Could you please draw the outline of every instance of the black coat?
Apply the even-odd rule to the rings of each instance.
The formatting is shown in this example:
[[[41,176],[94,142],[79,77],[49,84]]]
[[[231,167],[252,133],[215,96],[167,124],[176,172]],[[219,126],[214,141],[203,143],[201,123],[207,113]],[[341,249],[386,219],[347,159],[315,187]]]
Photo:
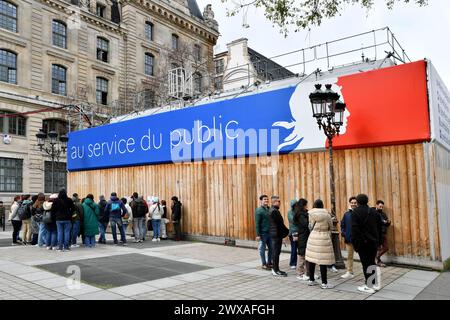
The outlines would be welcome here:
[[[294,218],[293,220],[298,229],[298,255],[305,256],[307,242],[309,237],[310,232],[309,227],[309,219],[308,212],[306,211],[298,211],[294,213]]]
[[[174,203],[174,205],[172,207],[172,211],[171,220],[174,221],[179,222],[181,218],[181,209],[182,203],[178,201],[179,202]]]
[[[352,243],[356,252],[360,252],[362,250],[375,250],[382,244],[381,221],[380,216],[376,210],[372,208],[370,208],[366,205],[367,206],[360,206],[354,209],[351,215],[352,226],[351,230],[352,236]]]
[[[282,216],[278,208],[272,207],[269,211],[269,222],[270,224],[269,229],[269,233],[271,237],[271,238],[278,239],[282,239],[289,235],[289,229],[285,226],[283,217]]]
[[[71,221],[72,217],[72,214],[74,210],[74,204],[71,198],[61,199],[58,198],[54,200],[52,207],[52,213],[54,213],[55,219],[57,221]]]
[[[98,204],[99,208],[99,212],[100,212],[98,220],[102,223],[108,223],[109,221],[109,216],[108,212],[106,212],[107,201],[103,199],[104,200],[100,200]]]

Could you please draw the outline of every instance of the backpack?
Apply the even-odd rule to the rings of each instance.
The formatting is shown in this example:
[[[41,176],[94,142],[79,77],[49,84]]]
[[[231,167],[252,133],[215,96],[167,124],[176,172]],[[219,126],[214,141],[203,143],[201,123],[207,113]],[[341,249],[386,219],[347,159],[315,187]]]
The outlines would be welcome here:
[[[26,220],[30,218],[31,218],[31,213],[30,206],[31,202],[29,201],[25,201],[21,203],[18,209],[18,216],[20,220]]]
[[[136,209],[137,217],[144,217],[145,215],[148,211],[148,209],[144,202],[140,201],[136,202]]]

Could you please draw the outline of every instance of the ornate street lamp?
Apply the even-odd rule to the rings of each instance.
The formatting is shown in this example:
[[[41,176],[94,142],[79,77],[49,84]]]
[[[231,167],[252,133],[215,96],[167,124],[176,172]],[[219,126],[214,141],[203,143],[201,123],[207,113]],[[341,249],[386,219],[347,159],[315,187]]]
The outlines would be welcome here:
[[[67,148],[68,136],[64,135],[59,136],[56,131],[51,131],[47,134],[41,129],[36,135],[37,140],[37,144],[39,147],[41,152],[45,153],[47,155],[51,158],[52,167],[51,168],[51,192],[53,193],[55,192],[54,183],[54,166],[55,162],[59,162],[60,157],[66,153]]]
[[[334,175],[333,156],[332,141],[334,137],[340,133],[340,129],[343,124],[344,115],[346,104],[339,101],[340,95],[333,91],[331,84],[327,84],[325,90],[322,90],[322,84],[316,84],[315,86],[316,90],[309,95],[312,107],[313,117],[316,118],[319,128],[319,130],[323,130],[328,140],[329,156],[330,187],[331,201],[331,211],[333,218],[332,240],[337,269],[344,269],[345,267],[341,253],[339,241],[339,232],[337,226],[336,209],[335,190]]]

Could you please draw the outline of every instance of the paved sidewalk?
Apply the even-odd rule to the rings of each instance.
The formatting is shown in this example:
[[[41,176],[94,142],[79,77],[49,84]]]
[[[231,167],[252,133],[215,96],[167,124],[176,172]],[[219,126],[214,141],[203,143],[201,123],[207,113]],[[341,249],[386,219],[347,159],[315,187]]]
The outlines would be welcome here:
[[[336,286],[332,289],[324,290],[317,286],[311,287],[295,278],[295,271],[288,268],[289,253],[281,254],[281,269],[288,272],[288,278],[274,278],[269,271],[261,270],[257,249],[252,249],[193,242],[176,243],[172,241],[146,242],[142,245],[131,243],[127,246],[99,245],[93,249],[79,247],[67,252],[48,251],[44,248],[25,246],[10,247],[5,244],[10,236],[9,232],[0,232],[0,241],[4,246],[0,248],[0,299],[44,299],[117,300],[130,299],[197,300],[207,299],[218,300],[243,299],[276,300],[387,300],[409,300],[422,297],[427,298],[428,289],[434,288],[435,282],[439,284],[438,272],[421,271],[397,267],[382,268],[382,290],[372,295],[358,292],[356,287],[364,282],[360,264],[355,262],[355,278],[346,280],[339,278],[345,272],[329,273],[329,283]],[[74,270],[80,270],[81,286],[73,286]]]

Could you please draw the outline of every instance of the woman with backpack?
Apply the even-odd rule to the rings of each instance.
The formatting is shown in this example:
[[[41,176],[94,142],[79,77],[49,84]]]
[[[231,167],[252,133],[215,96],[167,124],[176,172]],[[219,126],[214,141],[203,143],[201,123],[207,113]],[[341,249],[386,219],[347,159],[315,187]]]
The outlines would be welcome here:
[[[13,228],[12,239],[13,240],[12,245],[14,246],[19,244],[18,241],[18,237],[22,224],[22,222],[18,216],[18,209],[20,205],[20,202],[21,196],[18,195],[14,197],[11,207],[10,215],[9,216],[8,221],[12,223]]]
[[[160,241],[161,234],[160,229],[162,215],[164,214],[164,210],[159,201],[159,197],[153,197],[152,203],[153,202],[152,206],[150,207],[149,214],[151,217],[152,221],[153,233],[153,237],[152,241],[154,242],[156,241]]]
[[[31,209],[33,201],[30,199],[30,195],[24,195],[21,202],[20,203],[18,210],[18,214],[19,218],[22,222],[22,226],[21,230],[22,234],[22,242],[24,245],[29,244],[31,244],[31,239],[32,235],[31,230]]]
[[[100,210],[98,205],[94,201],[94,197],[92,194],[88,194],[85,199],[82,205],[84,214],[83,219],[83,227],[85,239],[85,246],[91,248],[95,247],[95,237],[99,232],[99,224],[98,219],[100,214]]]

